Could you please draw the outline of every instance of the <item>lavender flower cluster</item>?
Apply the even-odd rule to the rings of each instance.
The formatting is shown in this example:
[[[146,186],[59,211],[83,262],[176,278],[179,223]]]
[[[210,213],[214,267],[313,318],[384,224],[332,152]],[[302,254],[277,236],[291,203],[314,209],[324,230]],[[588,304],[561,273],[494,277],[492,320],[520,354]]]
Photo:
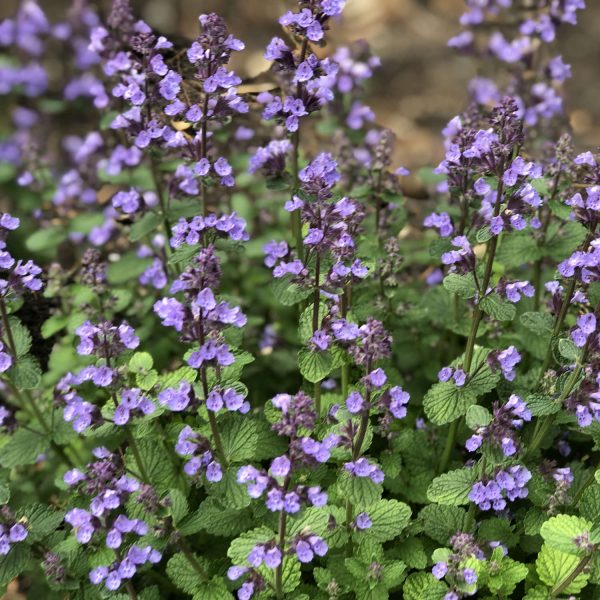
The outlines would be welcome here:
[[[368,100],[368,84],[381,63],[364,41],[332,49],[329,32],[345,14],[346,0],[291,0],[264,52],[266,72],[244,80],[245,45],[219,14],[201,14],[194,40],[171,39],[136,17],[129,0],[113,0],[106,14],[97,13],[87,0],[74,0],[62,20],[52,23],[36,0],[22,0],[14,17],[0,22],[0,96],[7,119],[0,133],[0,181],[12,206],[0,218],[0,592],[10,584],[18,591],[62,598],[154,598],[416,599],[597,597],[599,539],[595,526],[600,488],[594,459],[600,421],[600,152],[574,146],[564,108],[564,84],[574,73],[552,46],[565,26],[576,26],[584,0],[469,0],[449,46],[477,60],[482,69],[469,85],[470,105],[444,127],[442,163],[414,172],[398,164],[395,134],[380,126]],[[424,202],[404,201],[416,189]]]

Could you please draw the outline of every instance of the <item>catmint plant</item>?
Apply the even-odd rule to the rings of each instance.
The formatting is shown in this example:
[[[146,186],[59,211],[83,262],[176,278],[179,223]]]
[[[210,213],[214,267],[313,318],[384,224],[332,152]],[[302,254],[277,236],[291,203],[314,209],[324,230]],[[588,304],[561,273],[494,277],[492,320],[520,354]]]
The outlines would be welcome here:
[[[555,41],[585,13],[584,0],[469,0],[449,47],[471,57],[481,69],[468,86],[469,104],[459,115],[442,114],[441,164],[400,166],[408,151],[369,106],[369,80],[380,77],[381,62],[364,40],[332,48],[329,33],[344,16],[344,0],[289,0],[279,21],[280,34],[264,43],[268,71],[249,81],[232,68],[249,58],[238,33],[218,13],[198,14],[193,40],[164,35],[139,19],[130,0],[112,0],[104,13],[78,0],[54,22],[36,0],[21,0],[14,16],[0,22],[0,100],[5,117],[0,135],[0,179],[9,210],[0,214],[0,590],[47,598],[322,599],[596,598],[600,486],[595,458],[600,419],[600,282],[599,259],[600,157],[596,148],[578,148],[567,127],[563,84],[577,73],[555,49]],[[419,189],[419,198],[405,202],[405,190]]]

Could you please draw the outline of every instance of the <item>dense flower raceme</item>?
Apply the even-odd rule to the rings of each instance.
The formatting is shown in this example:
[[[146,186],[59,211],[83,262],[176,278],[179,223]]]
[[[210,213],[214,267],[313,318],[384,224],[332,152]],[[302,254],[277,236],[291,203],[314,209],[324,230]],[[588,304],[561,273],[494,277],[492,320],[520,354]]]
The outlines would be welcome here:
[[[271,40],[264,55],[272,67],[247,85],[230,67],[245,47],[215,13],[199,16],[195,40],[168,39],[137,18],[128,0],[114,0],[103,22],[85,0],[77,0],[57,24],[32,0],[22,0],[16,17],[0,22],[0,97],[7,108],[0,153],[12,214],[0,213],[0,503],[0,591],[11,581],[18,592],[48,595],[222,598],[419,598],[511,597],[528,599],[594,596],[599,578],[594,556],[600,546],[594,527],[599,490],[592,458],[600,421],[599,203],[600,159],[594,150],[576,151],[563,128],[563,84],[573,73],[550,45],[565,24],[576,25],[582,0],[469,0],[461,24],[468,29],[450,44],[497,62],[468,86],[474,102],[444,129],[445,160],[433,171],[398,168],[394,133],[377,125],[364,93],[380,62],[363,42],[328,49],[328,31],[342,15],[344,0],[299,0],[279,19],[285,33]],[[418,182],[419,199],[403,208],[402,189]]]
[[[94,448],[93,453],[97,460],[87,465],[86,472],[75,469],[65,472],[64,481],[69,487],[79,487],[85,495],[92,497],[88,509],[74,507],[65,514],[65,521],[74,529],[77,541],[81,544],[89,544],[95,539],[103,536],[106,547],[118,551],[120,558],[110,564],[97,566],[89,572],[89,580],[95,585],[103,584],[110,591],[118,590],[124,581],[131,579],[145,563],[157,564],[162,558],[161,552],[148,545],[141,546],[135,541],[148,533],[148,524],[140,519],[130,519],[123,511],[128,498],[133,494],[140,491],[141,485],[139,481],[126,475],[124,466],[119,456],[109,452],[106,448]]]

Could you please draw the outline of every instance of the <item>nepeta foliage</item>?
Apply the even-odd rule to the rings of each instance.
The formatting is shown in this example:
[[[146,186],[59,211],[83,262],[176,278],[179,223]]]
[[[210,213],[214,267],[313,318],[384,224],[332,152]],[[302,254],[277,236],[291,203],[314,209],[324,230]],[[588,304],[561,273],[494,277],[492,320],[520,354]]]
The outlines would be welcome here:
[[[184,45],[157,33],[135,16],[127,0],[114,0],[107,15],[78,0],[60,22],[50,22],[35,0],[22,0],[16,16],[0,23],[0,97],[4,118],[0,146],[0,179],[12,209],[0,216],[0,592],[12,582],[30,597],[82,599],[236,598],[455,600],[461,598],[596,598],[600,584],[600,482],[596,461],[600,439],[600,155],[595,150],[575,151],[565,125],[561,86],[572,72],[551,45],[564,26],[575,26],[584,0],[470,0],[450,47],[479,57],[483,75],[469,83],[470,104],[443,130],[445,157],[437,168],[422,168],[414,175],[432,201],[405,200],[402,183],[409,171],[395,163],[394,134],[376,125],[374,112],[364,103],[365,84],[380,64],[364,42],[333,50],[327,45],[328,31],[343,14],[345,0],[293,0],[280,20],[283,33],[266,44],[264,84],[244,83],[229,63],[245,47],[218,14],[200,14],[197,38]]]

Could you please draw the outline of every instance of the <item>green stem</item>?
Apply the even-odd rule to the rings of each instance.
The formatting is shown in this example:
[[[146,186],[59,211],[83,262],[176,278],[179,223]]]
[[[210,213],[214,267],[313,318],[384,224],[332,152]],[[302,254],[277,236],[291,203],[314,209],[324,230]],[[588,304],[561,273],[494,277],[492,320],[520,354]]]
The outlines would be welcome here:
[[[285,540],[286,536],[287,514],[283,508],[279,513],[278,524],[278,533],[277,544],[283,558],[285,556]],[[277,600],[281,600],[284,596],[283,589],[283,559],[275,571],[275,592]],[[291,479],[289,474],[284,480],[283,489],[284,494],[288,491]]]
[[[199,574],[203,581],[209,581],[209,575],[198,561],[191,550],[185,538],[180,537],[178,544],[179,548],[187,560],[194,570]]]
[[[570,281],[559,312],[556,318],[551,337],[538,380],[538,386],[541,382],[546,372],[552,361],[554,343],[560,332],[567,314],[575,291],[576,283],[576,278],[572,277]],[[590,231],[579,249],[585,250],[592,240],[594,236],[594,231]]]
[[[451,422],[448,432],[443,452],[439,463],[438,472],[440,473],[444,473],[449,463],[451,454],[454,447],[455,443],[456,436],[460,419],[456,419],[455,421]]]
[[[361,418],[357,437],[352,444],[352,462],[356,461],[360,456],[369,422],[370,412],[367,408],[364,412]],[[351,524],[353,513],[353,506],[349,499],[346,502],[346,526],[349,536],[351,535]],[[368,387],[365,396],[365,405],[370,406],[371,397]],[[352,545],[351,538],[348,539],[347,555],[351,557],[352,551]],[[370,361],[368,361],[366,367],[366,374],[370,373],[372,369],[372,365]]]
[[[137,600],[138,597],[134,587],[131,581],[129,580],[128,580],[125,585],[128,595],[131,600]]]
[[[595,476],[595,472],[593,469],[592,471],[586,480],[581,486],[571,501],[571,506],[576,506],[580,500],[583,494],[588,487],[596,481]]]
[[[572,582],[582,573],[592,559],[594,554],[590,554],[590,555],[583,557],[578,564],[573,570],[570,574],[551,590],[550,595],[551,600],[556,598],[561,595],[563,591],[567,589]]]
[[[487,250],[487,257],[478,302],[473,314],[471,327],[467,341],[462,368],[469,375],[472,363],[478,330],[483,316],[480,306],[481,301],[485,295],[490,282],[493,270],[493,265],[497,248],[499,236],[494,236],[490,241]],[[444,449],[441,457],[438,472],[444,472],[449,462],[452,451],[454,447],[460,419],[457,419],[451,423],[447,436]],[[500,171],[497,193],[497,198],[494,209],[494,216],[498,216],[501,210],[503,191],[503,178],[504,168],[502,167]]]
[[[552,414],[545,417],[537,421],[532,438],[532,441],[525,455],[530,456],[539,446],[547,433],[552,426],[556,415]],[[574,388],[581,373],[585,359],[586,352],[584,351],[577,363],[565,385],[561,394],[555,402],[558,405],[562,405],[565,399],[570,395]]]
[[[297,191],[299,184],[299,160],[300,138],[300,123],[298,123],[297,130],[292,133],[292,160],[291,164],[292,174],[292,197]],[[304,263],[304,253],[300,210],[296,210],[291,213],[291,227],[296,246],[296,252],[300,261]],[[309,48],[308,40],[305,38],[302,43],[299,55],[299,63],[304,61]],[[296,97],[300,98],[302,96],[303,88],[302,82],[298,82],[297,88]]]
[[[537,243],[538,247],[540,247],[546,242],[546,236],[552,215],[552,211],[550,208],[549,204],[556,196],[561,175],[561,171],[559,170],[554,177],[552,191],[548,200],[548,206],[546,206],[546,211],[540,231],[541,235]],[[536,261],[534,268],[534,272],[532,277],[534,289],[534,312],[539,310],[541,294],[541,286],[542,266],[544,261],[543,257]]]
[[[349,390],[350,368],[350,364],[344,363],[341,368],[341,383],[342,399],[345,400],[348,396]],[[350,288],[351,284],[347,284],[344,288],[341,300],[341,314],[342,318],[346,319],[350,306],[351,299],[350,292]]]

